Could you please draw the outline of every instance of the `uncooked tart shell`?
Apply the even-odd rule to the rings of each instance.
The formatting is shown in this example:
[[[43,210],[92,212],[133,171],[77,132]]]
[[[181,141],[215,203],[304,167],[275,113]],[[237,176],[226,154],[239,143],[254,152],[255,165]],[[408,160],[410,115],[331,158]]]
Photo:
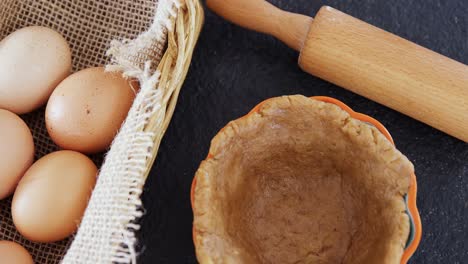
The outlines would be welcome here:
[[[262,104],[258,111],[228,124],[213,140],[210,150],[211,158],[204,160],[196,174],[197,181],[194,196],[194,238],[198,260],[202,263],[383,263],[399,263],[409,234],[409,219],[405,211],[404,195],[408,192],[413,165],[377,129],[370,125],[350,117],[348,113],[335,105],[296,95],[271,99]]]

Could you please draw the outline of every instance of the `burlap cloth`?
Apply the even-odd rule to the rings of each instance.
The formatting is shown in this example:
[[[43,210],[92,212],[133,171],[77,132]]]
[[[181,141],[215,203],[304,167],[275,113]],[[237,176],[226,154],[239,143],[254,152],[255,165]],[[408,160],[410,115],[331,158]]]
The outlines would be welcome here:
[[[180,87],[186,73],[194,45],[193,35],[188,34],[191,29],[198,36],[200,22],[182,32],[189,37],[177,37],[176,30],[183,31],[186,20],[195,21],[200,14],[180,15],[195,10],[199,4],[197,0],[0,0],[0,39],[20,28],[32,25],[40,25],[49,27],[58,31],[69,41],[73,55],[73,71],[93,66],[104,65],[114,65],[107,68],[125,71],[126,75],[139,79],[141,88],[125,122],[108,153],[92,157],[96,163],[101,164],[105,155],[96,186],[78,232],[71,238],[61,242],[44,244],[30,242],[22,237],[15,229],[11,219],[10,207],[11,199],[0,201],[0,240],[11,240],[20,243],[30,251],[36,263],[126,263],[136,262],[137,253],[135,249],[136,240],[134,232],[140,228],[135,222],[142,214],[140,196],[148,171],[155,157],[159,143],[172,114]],[[23,117],[32,130],[36,148],[36,159],[59,148],[49,139],[44,123],[44,108]],[[176,50],[169,54],[168,50]]]

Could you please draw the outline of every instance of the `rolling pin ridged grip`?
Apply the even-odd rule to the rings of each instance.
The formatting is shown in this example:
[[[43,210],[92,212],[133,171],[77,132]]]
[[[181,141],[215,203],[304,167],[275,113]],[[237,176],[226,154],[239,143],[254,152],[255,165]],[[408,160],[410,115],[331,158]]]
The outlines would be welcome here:
[[[415,118],[462,140],[468,143],[468,66],[443,56],[343,13],[330,7],[322,7],[312,23],[298,62],[302,69],[316,76],[326,80]]]

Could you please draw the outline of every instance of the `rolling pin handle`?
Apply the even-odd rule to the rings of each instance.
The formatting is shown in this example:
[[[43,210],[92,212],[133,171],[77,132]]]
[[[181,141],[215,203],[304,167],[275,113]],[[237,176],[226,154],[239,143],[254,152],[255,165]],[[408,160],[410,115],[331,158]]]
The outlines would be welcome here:
[[[264,0],[207,0],[206,2],[208,7],[217,14],[229,21],[245,28],[259,32],[265,33],[276,37],[290,47],[298,51],[301,50],[308,32],[311,23],[313,19],[310,17],[281,10]]]

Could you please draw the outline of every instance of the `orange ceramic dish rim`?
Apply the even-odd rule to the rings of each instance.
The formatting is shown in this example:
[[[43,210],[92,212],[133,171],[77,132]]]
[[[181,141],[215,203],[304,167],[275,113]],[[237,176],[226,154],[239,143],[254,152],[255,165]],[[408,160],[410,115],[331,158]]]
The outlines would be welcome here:
[[[419,212],[416,204],[417,188],[416,175],[413,173],[410,180],[410,187],[407,196],[407,205],[411,220],[414,227],[414,237],[408,246],[406,246],[400,264],[406,264],[418,247],[421,240],[422,232],[422,227]],[[393,139],[387,129],[377,120],[367,115],[353,111],[352,109],[342,102],[334,98],[323,96],[313,96],[312,99],[318,100],[324,102],[335,104],[348,113],[351,117],[370,124],[374,126],[395,146]],[[196,183],[196,177],[194,177],[191,187],[191,204],[193,209],[194,203],[194,194]],[[244,118],[253,113],[258,112],[259,108],[269,99],[267,99],[254,107],[248,114],[240,118]],[[195,235],[196,231],[193,227],[193,239],[195,242]],[[211,153],[208,153],[207,159],[213,158],[212,157]]]

